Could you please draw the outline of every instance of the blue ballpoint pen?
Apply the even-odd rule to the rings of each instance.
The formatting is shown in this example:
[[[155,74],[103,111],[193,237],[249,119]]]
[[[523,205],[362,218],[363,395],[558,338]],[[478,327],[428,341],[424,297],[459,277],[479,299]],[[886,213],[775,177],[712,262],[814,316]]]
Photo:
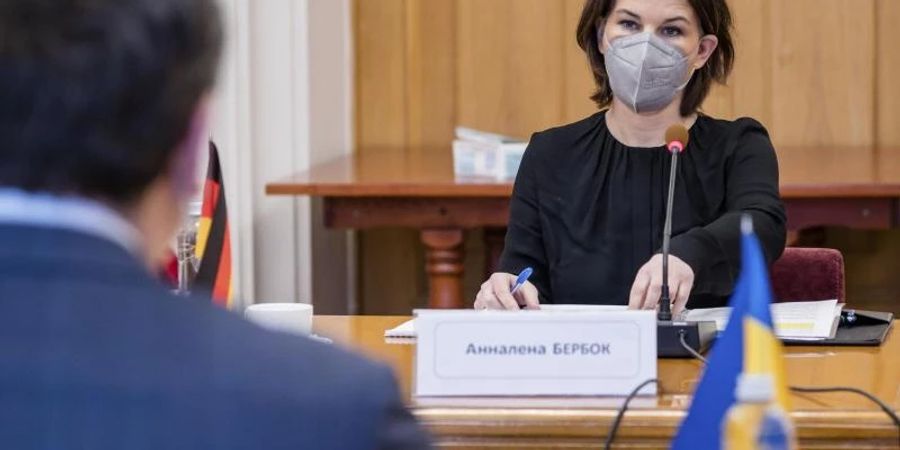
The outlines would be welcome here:
[[[511,294],[515,294],[519,288],[521,288],[533,273],[533,269],[531,267],[527,267],[521,271],[517,277],[516,281],[514,285],[511,290]]]

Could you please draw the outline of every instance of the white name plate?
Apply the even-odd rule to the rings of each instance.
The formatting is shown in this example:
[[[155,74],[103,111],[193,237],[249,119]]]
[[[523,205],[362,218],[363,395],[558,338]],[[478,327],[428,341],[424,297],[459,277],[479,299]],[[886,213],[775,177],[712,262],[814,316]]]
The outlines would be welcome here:
[[[416,396],[513,396],[626,395],[644,381],[657,376],[657,325],[655,311],[580,312],[437,310],[419,310],[415,323],[418,336],[416,366]],[[640,392],[645,395],[656,395],[656,385],[649,385]]]

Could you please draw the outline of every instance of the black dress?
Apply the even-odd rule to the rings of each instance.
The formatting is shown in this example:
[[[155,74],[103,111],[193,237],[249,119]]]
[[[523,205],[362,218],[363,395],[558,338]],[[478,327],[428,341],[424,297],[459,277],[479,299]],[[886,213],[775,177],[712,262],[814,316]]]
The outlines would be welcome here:
[[[528,265],[535,270],[531,280],[537,287],[542,303],[627,304],[631,286],[639,268],[661,249],[670,156],[664,147],[639,148],[622,145],[609,133],[603,111],[579,122],[534,134],[526,151],[517,176],[511,203],[509,225],[500,265],[502,272],[517,273]],[[785,244],[785,213],[778,191],[778,167],[775,153],[765,128],[755,120],[744,118],[731,122],[700,115],[690,130],[690,141],[679,161],[675,193],[671,253],[686,262],[694,270],[695,282],[687,308],[721,306],[726,305],[740,267],[740,218],[749,213],[770,264],[781,255]]]

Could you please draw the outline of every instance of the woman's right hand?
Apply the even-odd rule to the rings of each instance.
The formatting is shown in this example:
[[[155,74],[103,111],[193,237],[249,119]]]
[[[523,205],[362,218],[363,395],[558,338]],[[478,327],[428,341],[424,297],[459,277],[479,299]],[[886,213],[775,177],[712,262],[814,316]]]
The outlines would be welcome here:
[[[532,283],[526,281],[513,295],[510,291],[515,284],[517,276],[509,273],[494,273],[487,281],[482,284],[474,303],[474,309],[516,310],[521,309],[540,309],[538,291]]]

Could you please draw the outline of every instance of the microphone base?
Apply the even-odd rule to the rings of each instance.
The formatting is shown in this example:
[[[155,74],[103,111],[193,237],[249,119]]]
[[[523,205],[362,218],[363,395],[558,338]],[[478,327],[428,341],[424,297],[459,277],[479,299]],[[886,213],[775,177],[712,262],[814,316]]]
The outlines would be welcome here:
[[[712,321],[696,322],[687,322],[659,321],[657,329],[658,358],[693,358],[692,354],[680,344],[680,336],[684,334],[687,345],[699,353],[706,352],[717,335],[716,323]]]

